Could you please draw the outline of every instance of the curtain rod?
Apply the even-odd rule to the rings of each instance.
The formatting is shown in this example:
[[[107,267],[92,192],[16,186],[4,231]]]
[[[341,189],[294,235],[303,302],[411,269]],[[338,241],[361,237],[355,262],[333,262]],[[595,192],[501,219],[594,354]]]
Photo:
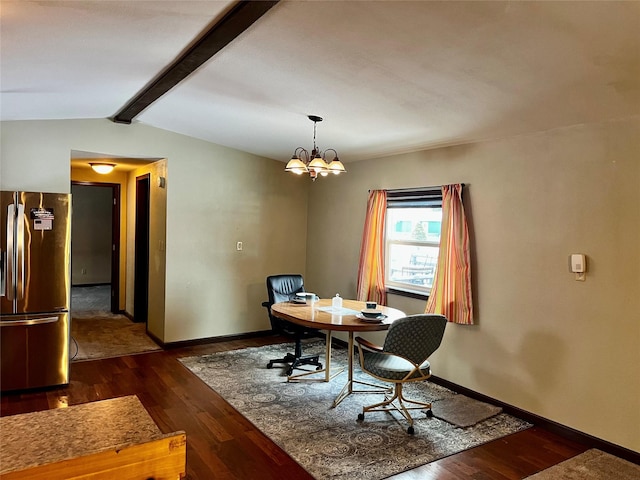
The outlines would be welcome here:
[[[443,186],[441,184],[440,186],[418,187],[398,189],[388,189],[388,191],[398,192],[426,190],[430,190],[439,189]],[[462,183],[460,184],[464,189],[465,185],[466,184]],[[372,190],[370,189],[367,191],[369,192]]]

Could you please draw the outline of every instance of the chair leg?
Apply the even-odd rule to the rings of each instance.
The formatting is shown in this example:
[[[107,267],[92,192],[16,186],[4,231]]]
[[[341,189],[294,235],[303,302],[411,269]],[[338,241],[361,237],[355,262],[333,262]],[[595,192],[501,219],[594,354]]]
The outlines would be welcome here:
[[[363,412],[357,418],[363,421],[365,412],[384,412],[397,411],[409,422],[408,433],[413,434],[414,430],[413,425],[414,421],[409,411],[419,409],[421,410],[426,408],[428,417],[432,417],[431,408],[431,403],[417,401],[405,398],[403,394],[402,383],[396,383],[392,396],[385,394],[385,400],[376,404],[363,407]],[[411,407],[404,403],[416,405]]]
[[[309,355],[307,356],[303,356],[295,359],[292,363],[287,372],[287,376],[291,376],[293,374],[293,370],[302,366],[307,365],[311,365],[316,367],[316,370],[322,370],[322,365],[319,360],[319,355]]]
[[[295,354],[287,353],[285,357],[278,359],[270,360],[267,365],[267,369],[271,369],[274,364],[289,364],[286,373],[287,376],[291,376],[294,369],[299,368],[305,365],[311,365],[316,367],[316,370],[322,370],[322,364],[319,360],[319,355],[312,355],[302,356],[296,357]]]
[[[292,363],[296,361],[296,357],[292,354],[291,353],[287,353],[284,358],[278,359],[270,360],[267,365],[267,368],[270,369],[272,368],[274,364],[285,363],[283,364],[288,364]]]

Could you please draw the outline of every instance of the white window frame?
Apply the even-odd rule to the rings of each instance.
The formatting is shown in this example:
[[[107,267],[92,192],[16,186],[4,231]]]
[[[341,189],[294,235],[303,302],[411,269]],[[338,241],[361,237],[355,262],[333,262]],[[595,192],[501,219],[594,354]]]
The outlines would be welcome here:
[[[396,227],[388,221],[389,214],[389,210],[400,208],[442,208],[442,197],[440,189],[428,188],[430,189],[392,190],[388,191],[387,207],[387,220],[385,228],[385,285],[388,291],[392,293],[407,294],[411,296],[428,297],[431,291],[431,287],[420,285],[410,285],[406,282],[400,282],[391,280],[391,264],[390,247],[393,245],[400,245],[424,247],[432,247],[439,248],[439,241],[398,240],[390,239],[390,229]]]

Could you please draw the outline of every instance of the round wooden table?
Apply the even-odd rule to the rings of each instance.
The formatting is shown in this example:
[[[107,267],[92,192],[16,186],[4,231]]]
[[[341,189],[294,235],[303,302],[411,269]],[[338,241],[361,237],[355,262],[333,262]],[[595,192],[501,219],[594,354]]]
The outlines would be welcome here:
[[[348,381],[333,402],[333,407],[337,406],[342,400],[352,393],[371,393],[372,390],[357,390],[353,388],[356,383],[375,387],[379,389],[380,385],[361,382],[353,379],[354,332],[381,331],[387,330],[394,321],[406,316],[404,312],[390,307],[380,306],[376,307],[388,318],[378,323],[365,322],[355,315],[365,308],[365,302],[343,299],[342,306],[338,311],[334,310],[332,306],[332,299],[320,299],[311,305],[288,302],[277,303],[271,306],[271,313],[278,318],[303,326],[326,331],[326,356],[324,369],[289,376],[289,381],[298,380],[304,377],[324,372],[324,381],[328,382],[342,371],[331,372],[331,340],[333,331],[348,331]]]

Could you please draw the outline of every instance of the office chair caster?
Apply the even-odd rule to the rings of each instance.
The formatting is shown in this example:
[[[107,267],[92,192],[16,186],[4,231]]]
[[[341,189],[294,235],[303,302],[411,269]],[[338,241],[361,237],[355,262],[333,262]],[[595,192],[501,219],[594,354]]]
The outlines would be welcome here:
[[[407,430],[407,433],[412,435],[416,432],[415,431],[413,426],[409,426]]]
[[[358,413],[358,420],[362,421],[363,419],[364,421],[364,413],[360,413],[359,415]]]
[[[434,415],[431,409],[430,409],[425,412],[427,417],[430,418],[432,418]]]
[[[296,367],[293,367],[293,366],[287,370],[287,376],[292,376]],[[321,364],[318,364],[316,367],[316,371],[322,370],[322,368],[323,368]]]

